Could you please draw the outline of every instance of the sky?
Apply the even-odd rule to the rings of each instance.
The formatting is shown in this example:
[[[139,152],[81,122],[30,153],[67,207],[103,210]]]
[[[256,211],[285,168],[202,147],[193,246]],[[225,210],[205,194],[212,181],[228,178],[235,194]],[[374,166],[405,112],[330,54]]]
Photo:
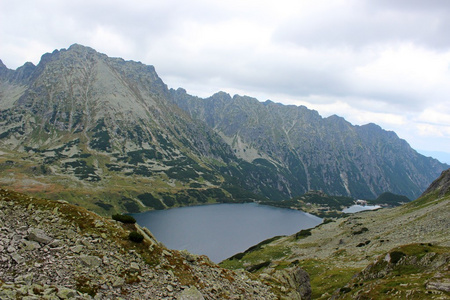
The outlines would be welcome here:
[[[450,1],[445,0],[238,0],[219,1],[215,0],[127,0],[82,0],[72,1],[50,0],[0,0],[0,58],[8,68],[15,69],[29,61],[37,65],[42,54],[78,43],[92,48],[111,57],[119,57],[155,66],[157,73],[170,88],[182,87],[191,95],[207,97],[219,91],[254,97],[261,101],[269,100],[286,104],[302,105],[318,111],[324,118],[336,113],[355,125],[376,123],[386,130],[394,131],[420,153],[450,163]]]

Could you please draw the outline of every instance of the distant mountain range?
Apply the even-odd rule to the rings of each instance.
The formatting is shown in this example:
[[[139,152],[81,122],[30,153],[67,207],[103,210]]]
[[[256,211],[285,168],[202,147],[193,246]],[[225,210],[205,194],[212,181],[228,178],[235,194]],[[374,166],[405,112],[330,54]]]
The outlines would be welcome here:
[[[154,67],[118,58],[111,58],[90,48],[75,44],[68,48],[45,54],[37,66],[27,63],[16,70],[9,70],[0,60],[0,184],[53,198],[62,196],[96,211],[135,211],[201,203],[248,201],[262,199],[281,200],[301,195],[310,190],[320,190],[328,194],[372,199],[387,191],[416,199],[447,165],[419,154],[393,132],[386,131],[374,124],[354,126],[338,116],[323,118],[316,112],[305,107],[288,106],[268,101],[262,103],[253,98],[228,94],[220,92],[206,99],[188,95],[184,89],[173,90],[168,88],[156,73]]]

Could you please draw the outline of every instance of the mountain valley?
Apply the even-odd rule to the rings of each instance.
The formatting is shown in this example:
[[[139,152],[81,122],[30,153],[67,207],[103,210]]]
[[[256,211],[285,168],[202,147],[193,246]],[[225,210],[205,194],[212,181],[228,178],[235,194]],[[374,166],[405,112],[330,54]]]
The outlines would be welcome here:
[[[68,48],[44,54],[38,66],[28,63],[16,70],[11,70],[0,62],[0,185],[50,199],[64,199],[105,215],[117,212],[133,212],[209,203],[288,200],[314,190],[322,191],[329,195],[368,199],[374,199],[384,192],[390,192],[414,199],[448,166],[434,159],[420,155],[394,133],[386,131],[374,124],[354,126],[338,116],[323,118],[316,112],[303,107],[288,106],[268,101],[262,103],[253,98],[220,92],[206,99],[190,96],[183,89],[170,90],[158,76],[154,67],[118,58],[111,58],[88,47],[75,44]]]
[[[450,166],[418,153],[394,133],[373,124],[355,126],[338,116],[323,117],[306,107],[288,105],[220,92],[204,99],[190,95],[183,88],[171,89],[159,77],[153,66],[111,57],[84,46],[76,44],[44,55],[38,65],[27,63],[16,70],[10,70],[0,60],[0,299],[11,299],[359,299],[450,299]],[[277,236],[264,241],[215,265],[207,257],[169,249],[155,239],[151,232],[130,220],[128,213],[204,204],[256,202],[273,206],[303,210],[324,217],[322,224],[289,236]],[[348,215],[341,210],[354,203],[358,198],[385,208]]]

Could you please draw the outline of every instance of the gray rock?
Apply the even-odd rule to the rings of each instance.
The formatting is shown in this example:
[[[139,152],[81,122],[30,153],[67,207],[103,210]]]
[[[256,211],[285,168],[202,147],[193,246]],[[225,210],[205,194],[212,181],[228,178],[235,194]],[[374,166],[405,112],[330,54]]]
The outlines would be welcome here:
[[[299,267],[297,265],[296,267],[284,269],[276,272],[273,276],[278,278],[280,281],[285,283],[285,285],[291,288],[301,296],[301,299],[311,299],[311,294],[312,292],[310,283],[310,279],[308,273]]]
[[[101,264],[102,266],[102,261],[99,257],[95,256],[80,256],[80,259],[82,263],[86,266],[91,267],[99,267]]]
[[[58,290],[57,296],[62,299],[67,299],[74,298],[77,294],[78,293],[74,290],[66,288],[62,288]]]
[[[25,260],[22,256],[16,253],[12,253],[14,254],[11,254],[11,258],[18,264],[20,264],[24,262]]]
[[[133,272],[137,272],[141,269],[140,268],[139,264],[138,264],[134,262],[133,261],[130,265],[130,270]]]
[[[33,228],[34,229],[30,229],[29,232],[28,237],[27,235],[28,240],[37,242],[45,244],[51,243],[53,239],[47,235],[46,235],[44,231],[39,229]]]
[[[450,292],[450,279],[445,279],[447,280],[437,281],[431,281],[427,283],[426,288],[432,290],[437,290],[446,292]]]
[[[198,289],[194,286],[184,291],[176,298],[179,300],[204,300],[204,299],[203,295],[198,291]]]
[[[79,253],[83,250],[84,246],[82,245],[78,245],[71,247],[70,250],[75,253]]]
[[[23,240],[24,248],[22,248],[26,251],[32,251],[41,247],[39,243],[34,241]]]
[[[15,290],[3,289],[5,290],[0,290],[0,299],[17,299],[17,291]]]
[[[63,241],[62,241],[58,239],[54,239],[50,244],[49,242],[49,247],[54,248],[61,247],[63,245]]]
[[[116,288],[119,287],[123,286],[125,283],[125,279],[121,277],[116,277],[112,284],[112,286]]]

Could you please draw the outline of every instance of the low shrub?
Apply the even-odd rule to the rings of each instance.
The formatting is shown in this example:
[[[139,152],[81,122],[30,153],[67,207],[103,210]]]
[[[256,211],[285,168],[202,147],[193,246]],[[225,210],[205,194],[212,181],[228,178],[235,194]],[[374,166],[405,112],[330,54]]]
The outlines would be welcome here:
[[[133,224],[136,223],[136,219],[133,217],[129,215],[118,214],[114,214],[113,216],[112,214],[112,219],[123,223]]]
[[[353,232],[353,235],[356,235],[361,234],[369,230],[367,229],[369,228],[364,227],[359,230]]]
[[[406,255],[406,254],[400,251],[394,251],[390,253],[390,258],[391,258],[390,262],[394,264],[397,264],[400,260],[400,259]]]
[[[300,231],[295,234],[295,237],[296,239],[305,238],[312,235],[311,230],[313,229],[304,229]]]
[[[262,268],[268,267],[271,263],[270,261],[268,261],[255,265],[250,266],[246,268],[246,271],[250,272],[254,272],[260,270]]]
[[[136,231],[132,231],[129,235],[128,239],[134,242],[139,243],[140,243],[144,240],[144,236]]]

